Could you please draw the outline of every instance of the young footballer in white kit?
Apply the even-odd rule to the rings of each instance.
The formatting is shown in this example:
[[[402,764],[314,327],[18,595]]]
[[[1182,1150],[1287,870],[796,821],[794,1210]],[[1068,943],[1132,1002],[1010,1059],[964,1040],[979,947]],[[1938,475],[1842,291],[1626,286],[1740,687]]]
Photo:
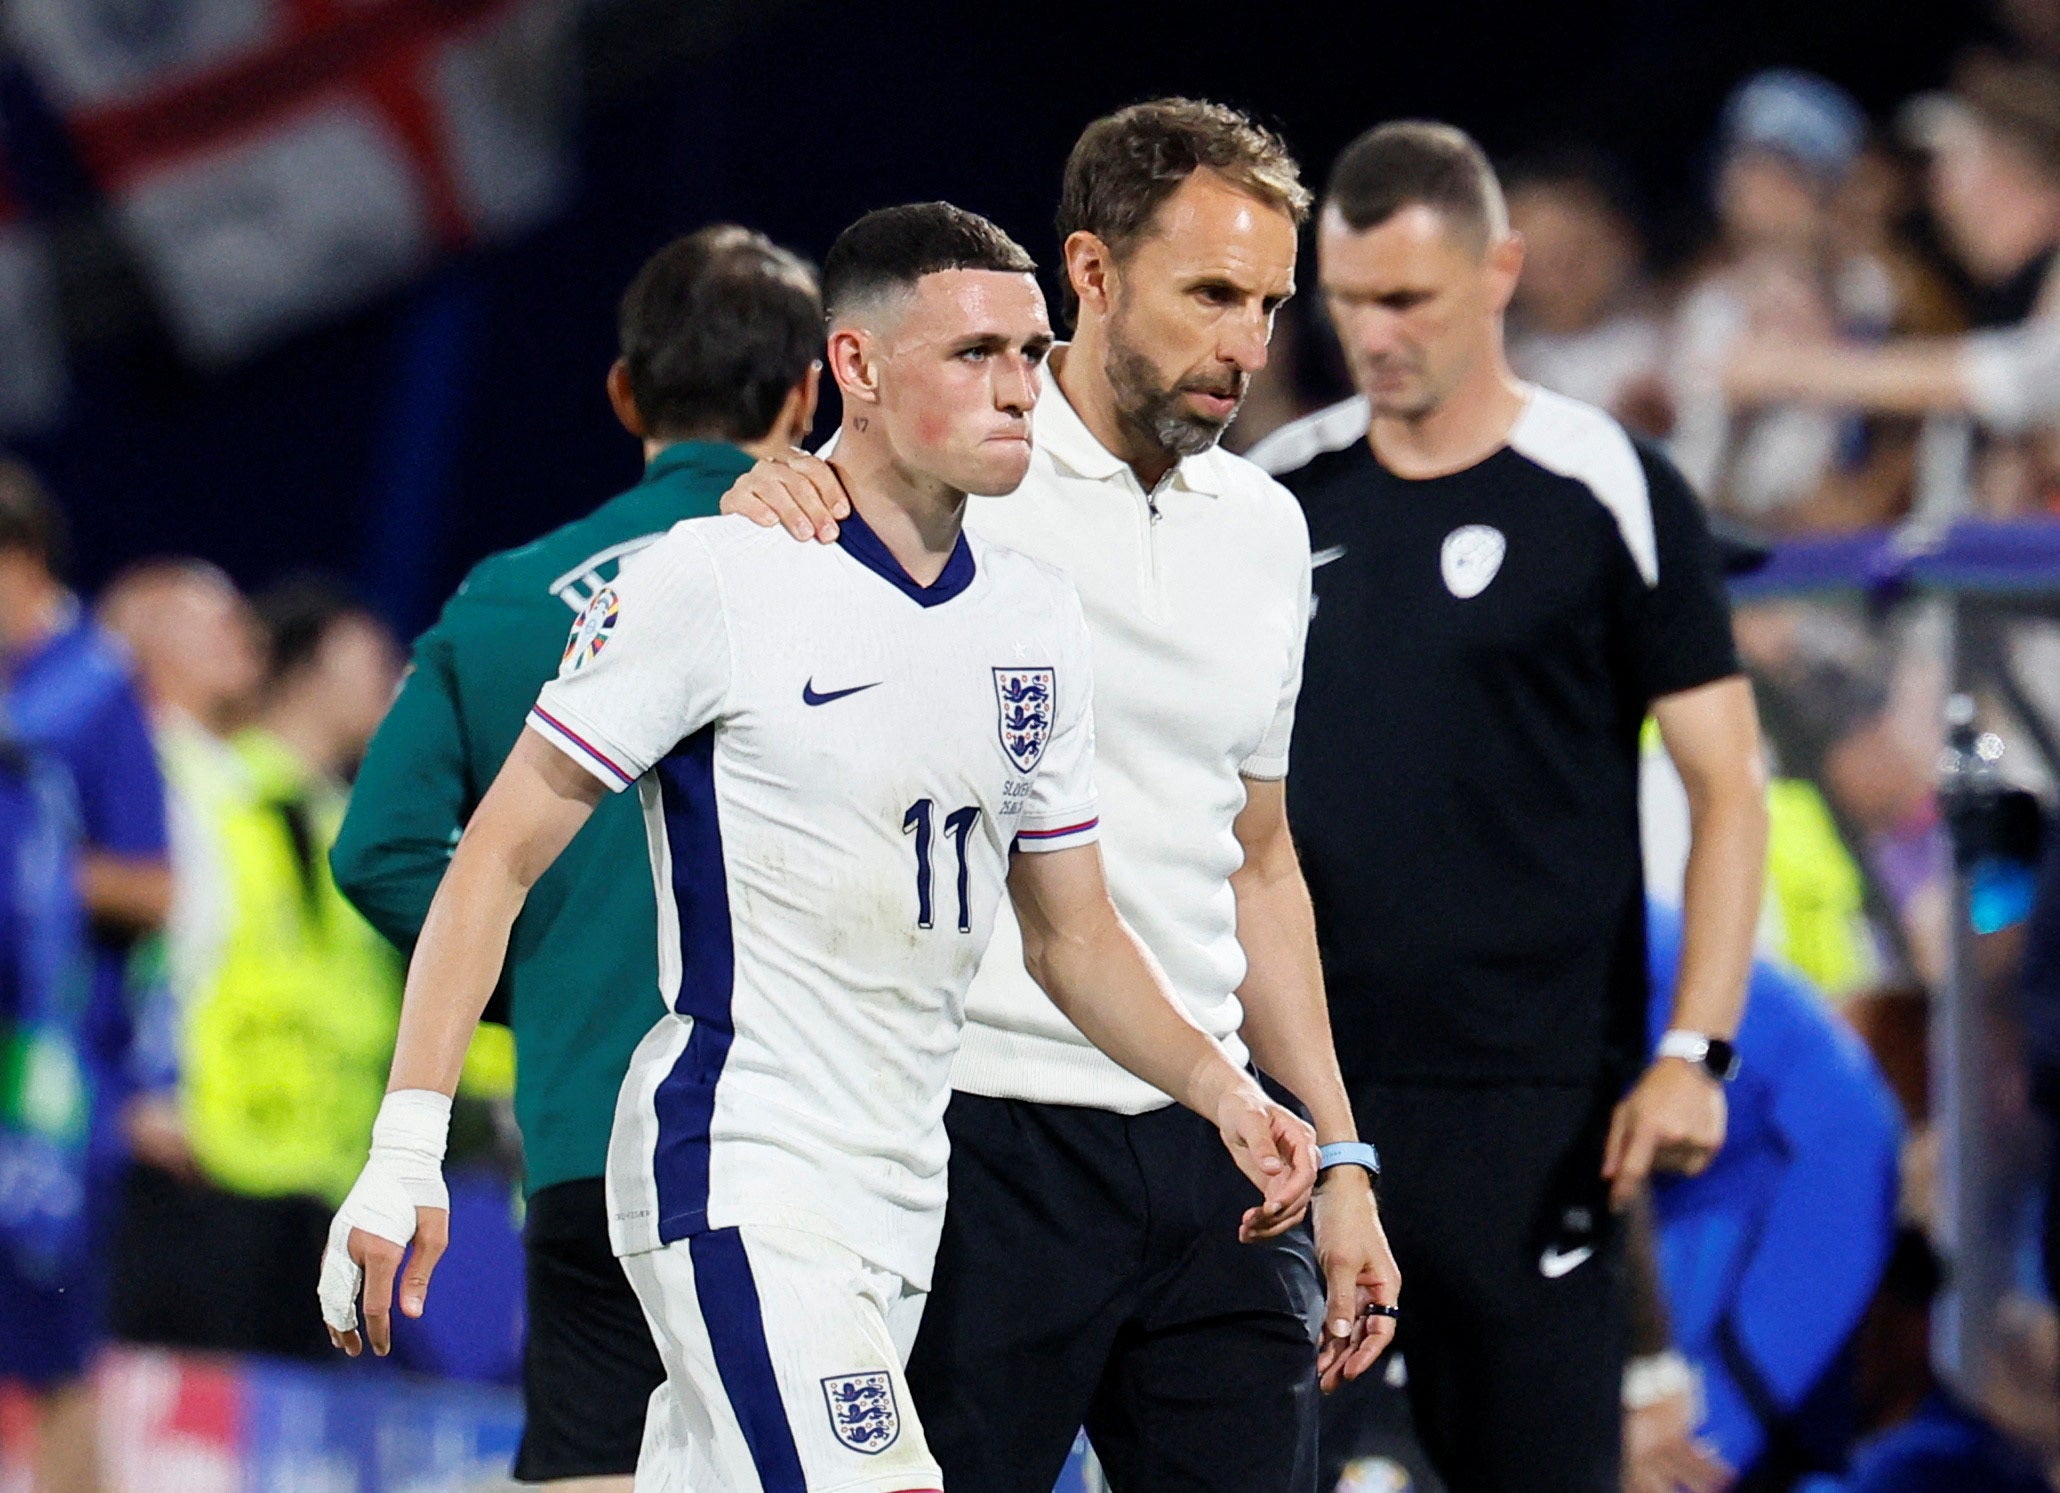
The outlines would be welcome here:
[[[1301,1218],[1314,1178],[1313,1137],[1186,1015],[1110,903],[1097,847],[1086,629],[1071,584],[1049,567],[961,532],[966,493],[1006,494],[1023,479],[1049,326],[1029,257],[990,222],[942,203],[869,213],[838,239],[824,268],[830,365],[845,400],[837,463],[855,509],[836,546],[798,546],[739,517],[687,521],[638,557],[584,615],[518,746],[466,830],[416,946],[390,1085],[366,1170],[336,1218],[323,1274],[322,1309],[339,1346],[356,1353],[359,1286],[374,1352],[389,1345],[391,1288],[407,1242],[417,1246],[401,1285],[402,1312],[417,1316],[449,1225],[440,1170],[451,1090],[525,893],[609,789],[640,792],[659,895],[661,1017],[636,1054],[617,1106],[608,1182],[613,1239],[653,1327],[669,1377],[650,1404],[638,1488],[923,1493],[943,1487],[902,1381],[942,1221],[947,1143],[942,1123],[967,986],[981,960],[1005,881],[1024,934],[1025,960],[1068,1017],[1117,1061],[1211,1120],[1263,1198],[1242,1221],[1247,1237],[1276,1235]]]

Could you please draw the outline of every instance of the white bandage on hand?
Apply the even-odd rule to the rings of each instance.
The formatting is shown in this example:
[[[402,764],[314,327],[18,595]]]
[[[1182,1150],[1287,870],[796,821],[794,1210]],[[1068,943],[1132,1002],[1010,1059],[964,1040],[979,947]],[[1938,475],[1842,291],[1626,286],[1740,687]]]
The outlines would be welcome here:
[[[416,1235],[418,1207],[449,1209],[449,1195],[440,1169],[447,1144],[451,1097],[433,1091],[405,1090],[386,1094],[375,1122],[368,1161],[331,1223],[317,1290],[325,1323],[340,1334],[358,1327],[358,1300],[363,1280],[362,1267],[349,1256],[348,1242],[354,1228],[405,1247]]]

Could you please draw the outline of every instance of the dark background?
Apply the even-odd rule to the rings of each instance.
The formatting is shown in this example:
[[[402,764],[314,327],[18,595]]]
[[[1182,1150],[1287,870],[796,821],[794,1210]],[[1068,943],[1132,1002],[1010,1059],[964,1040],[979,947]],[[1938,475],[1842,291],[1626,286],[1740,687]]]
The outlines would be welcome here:
[[[1213,97],[1251,109],[1286,132],[1315,184],[1340,145],[1380,118],[1429,114],[1466,126],[1497,156],[1576,138],[1607,146],[1628,170],[1663,255],[1693,247],[1710,133],[1725,95],[1750,70],[1777,63],[1817,69],[1852,90],[1880,121],[1907,95],[1941,82],[1956,53],[1988,31],[1978,0],[1888,5],[1866,0],[1633,0],[1595,5],[1532,3],[1145,5],[609,0],[585,16],[578,191],[554,224],[524,240],[453,261],[430,279],[224,374],[183,368],[147,312],[88,333],[65,423],[21,448],[72,512],[82,584],[147,554],[200,553],[252,587],[311,566],[346,576],[406,634],[422,626],[473,561],[570,518],[636,479],[640,454],[609,415],[600,383],[613,353],[613,303],[641,260],[671,235],[719,217],[748,223],[815,257],[859,211],[895,201],[942,196],[996,218],[1047,263],[1054,257],[1050,221],[1064,152],[1087,119],[1126,102],[1172,91]],[[84,191],[47,150],[38,189],[48,199]],[[8,104],[18,139],[38,132],[16,76]]]

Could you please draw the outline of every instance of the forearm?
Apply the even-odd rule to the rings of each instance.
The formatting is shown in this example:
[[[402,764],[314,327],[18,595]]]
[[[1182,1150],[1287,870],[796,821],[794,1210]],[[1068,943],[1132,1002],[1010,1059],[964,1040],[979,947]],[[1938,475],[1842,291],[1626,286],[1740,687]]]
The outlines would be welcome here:
[[[1657,1236],[1649,1196],[1642,1194],[1625,1213],[1626,1255],[1630,1277],[1631,1320],[1630,1357],[1647,1358],[1664,1352],[1673,1346],[1672,1326],[1657,1257]]]
[[[1289,849],[1286,864],[1251,862],[1232,879],[1238,907],[1238,935],[1247,959],[1247,976],[1237,992],[1244,1007],[1243,1037],[1258,1067],[1290,1090],[1308,1109],[1320,1144],[1357,1140],[1356,1124],[1335,1053],[1311,903],[1303,877]]]
[[[457,848],[429,910],[409,968],[389,1090],[422,1089],[454,1094],[471,1038],[498,979],[514,922],[530,889],[586,821],[602,791],[594,779],[533,732],[525,731]]]
[[[152,933],[162,926],[169,913],[173,895],[172,874],[162,859],[118,855],[106,852],[87,852],[80,860],[81,896],[89,915],[97,922],[135,934]]]
[[[1093,1044],[1124,1068],[1202,1116],[1215,1119],[1220,1099],[1229,1089],[1251,1080],[1231,1063],[1222,1048],[1192,1020],[1167,989],[1164,977],[1147,951],[1112,909],[1085,931],[1052,931],[1041,936],[1025,930],[1026,966],[1054,1003]]]
[[[1691,841],[1683,893],[1684,939],[1671,1018],[1673,1027],[1727,1038],[1735,1034],[1742,1013],[1761,906],[1767,833],[1764,785],[1757,773],[1740,773],[1735,780],[1690,790]]]
[[[470,853],[462,844],[430,907],[409,968],[388,1090],[421,1089],[454,1095],[473,1034],[498,979],[513,924],[527,894],[527,885],[504,862],[486,852]]]
[[[1915,415],[1961,412],[1969,406],[1969,393],[1963,371],[1962,345],[1958,339],[1933,339],[1880,348],[1841,346],[1788,349],[1772,373],[1770,394],[1814,403],[1886,414]]]

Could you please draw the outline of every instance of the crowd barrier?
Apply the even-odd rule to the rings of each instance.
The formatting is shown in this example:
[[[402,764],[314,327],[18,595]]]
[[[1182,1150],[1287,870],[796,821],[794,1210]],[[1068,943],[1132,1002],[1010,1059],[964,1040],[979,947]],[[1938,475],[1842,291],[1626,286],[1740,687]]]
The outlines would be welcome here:
[[[1861,591],[1888,601],[1917,587],[1987,595],[2019,595],[2060,599],[2060,521],[2018,521],[1962,520],[1942,525],[1915,523],[1894,529],[1880,529],[1790,541],[1776,548],[1763,569],[1734,583],[1734,594],[1742,601],[1843,590]]]
[[[1956,706],[1974,717],[1971,729],[2006,752],[2001,771],[2010,782],[2052,796],[2060,780],[2060,521],[1958,520],[1796,541],[1782,545],[1763,569],[1733,585],[1740,605],[1790,603],[1840,609],[1882,641],[1901,680],[1924,679],[1922,709],[1931,711],[1943,747],[1946,715]],[[1984,956],[1973,867],[1950,864],[1943,953],[1930,984],[1929,1061],[1937,1166],[1932,1203],[1933,1235],[1948,1265],[1946,1293],[1934,1318],[1933,1357],[1938,1373],[1969,1399],[1980,1402],[2000,1371],[1998,1324],[2011,1297],[2038,1293],[2037,1273],[2024,1267],[2037,1214],[2037,1166],[2043,1140],[2028,1100],[2025,1055],[2012,975]]]

